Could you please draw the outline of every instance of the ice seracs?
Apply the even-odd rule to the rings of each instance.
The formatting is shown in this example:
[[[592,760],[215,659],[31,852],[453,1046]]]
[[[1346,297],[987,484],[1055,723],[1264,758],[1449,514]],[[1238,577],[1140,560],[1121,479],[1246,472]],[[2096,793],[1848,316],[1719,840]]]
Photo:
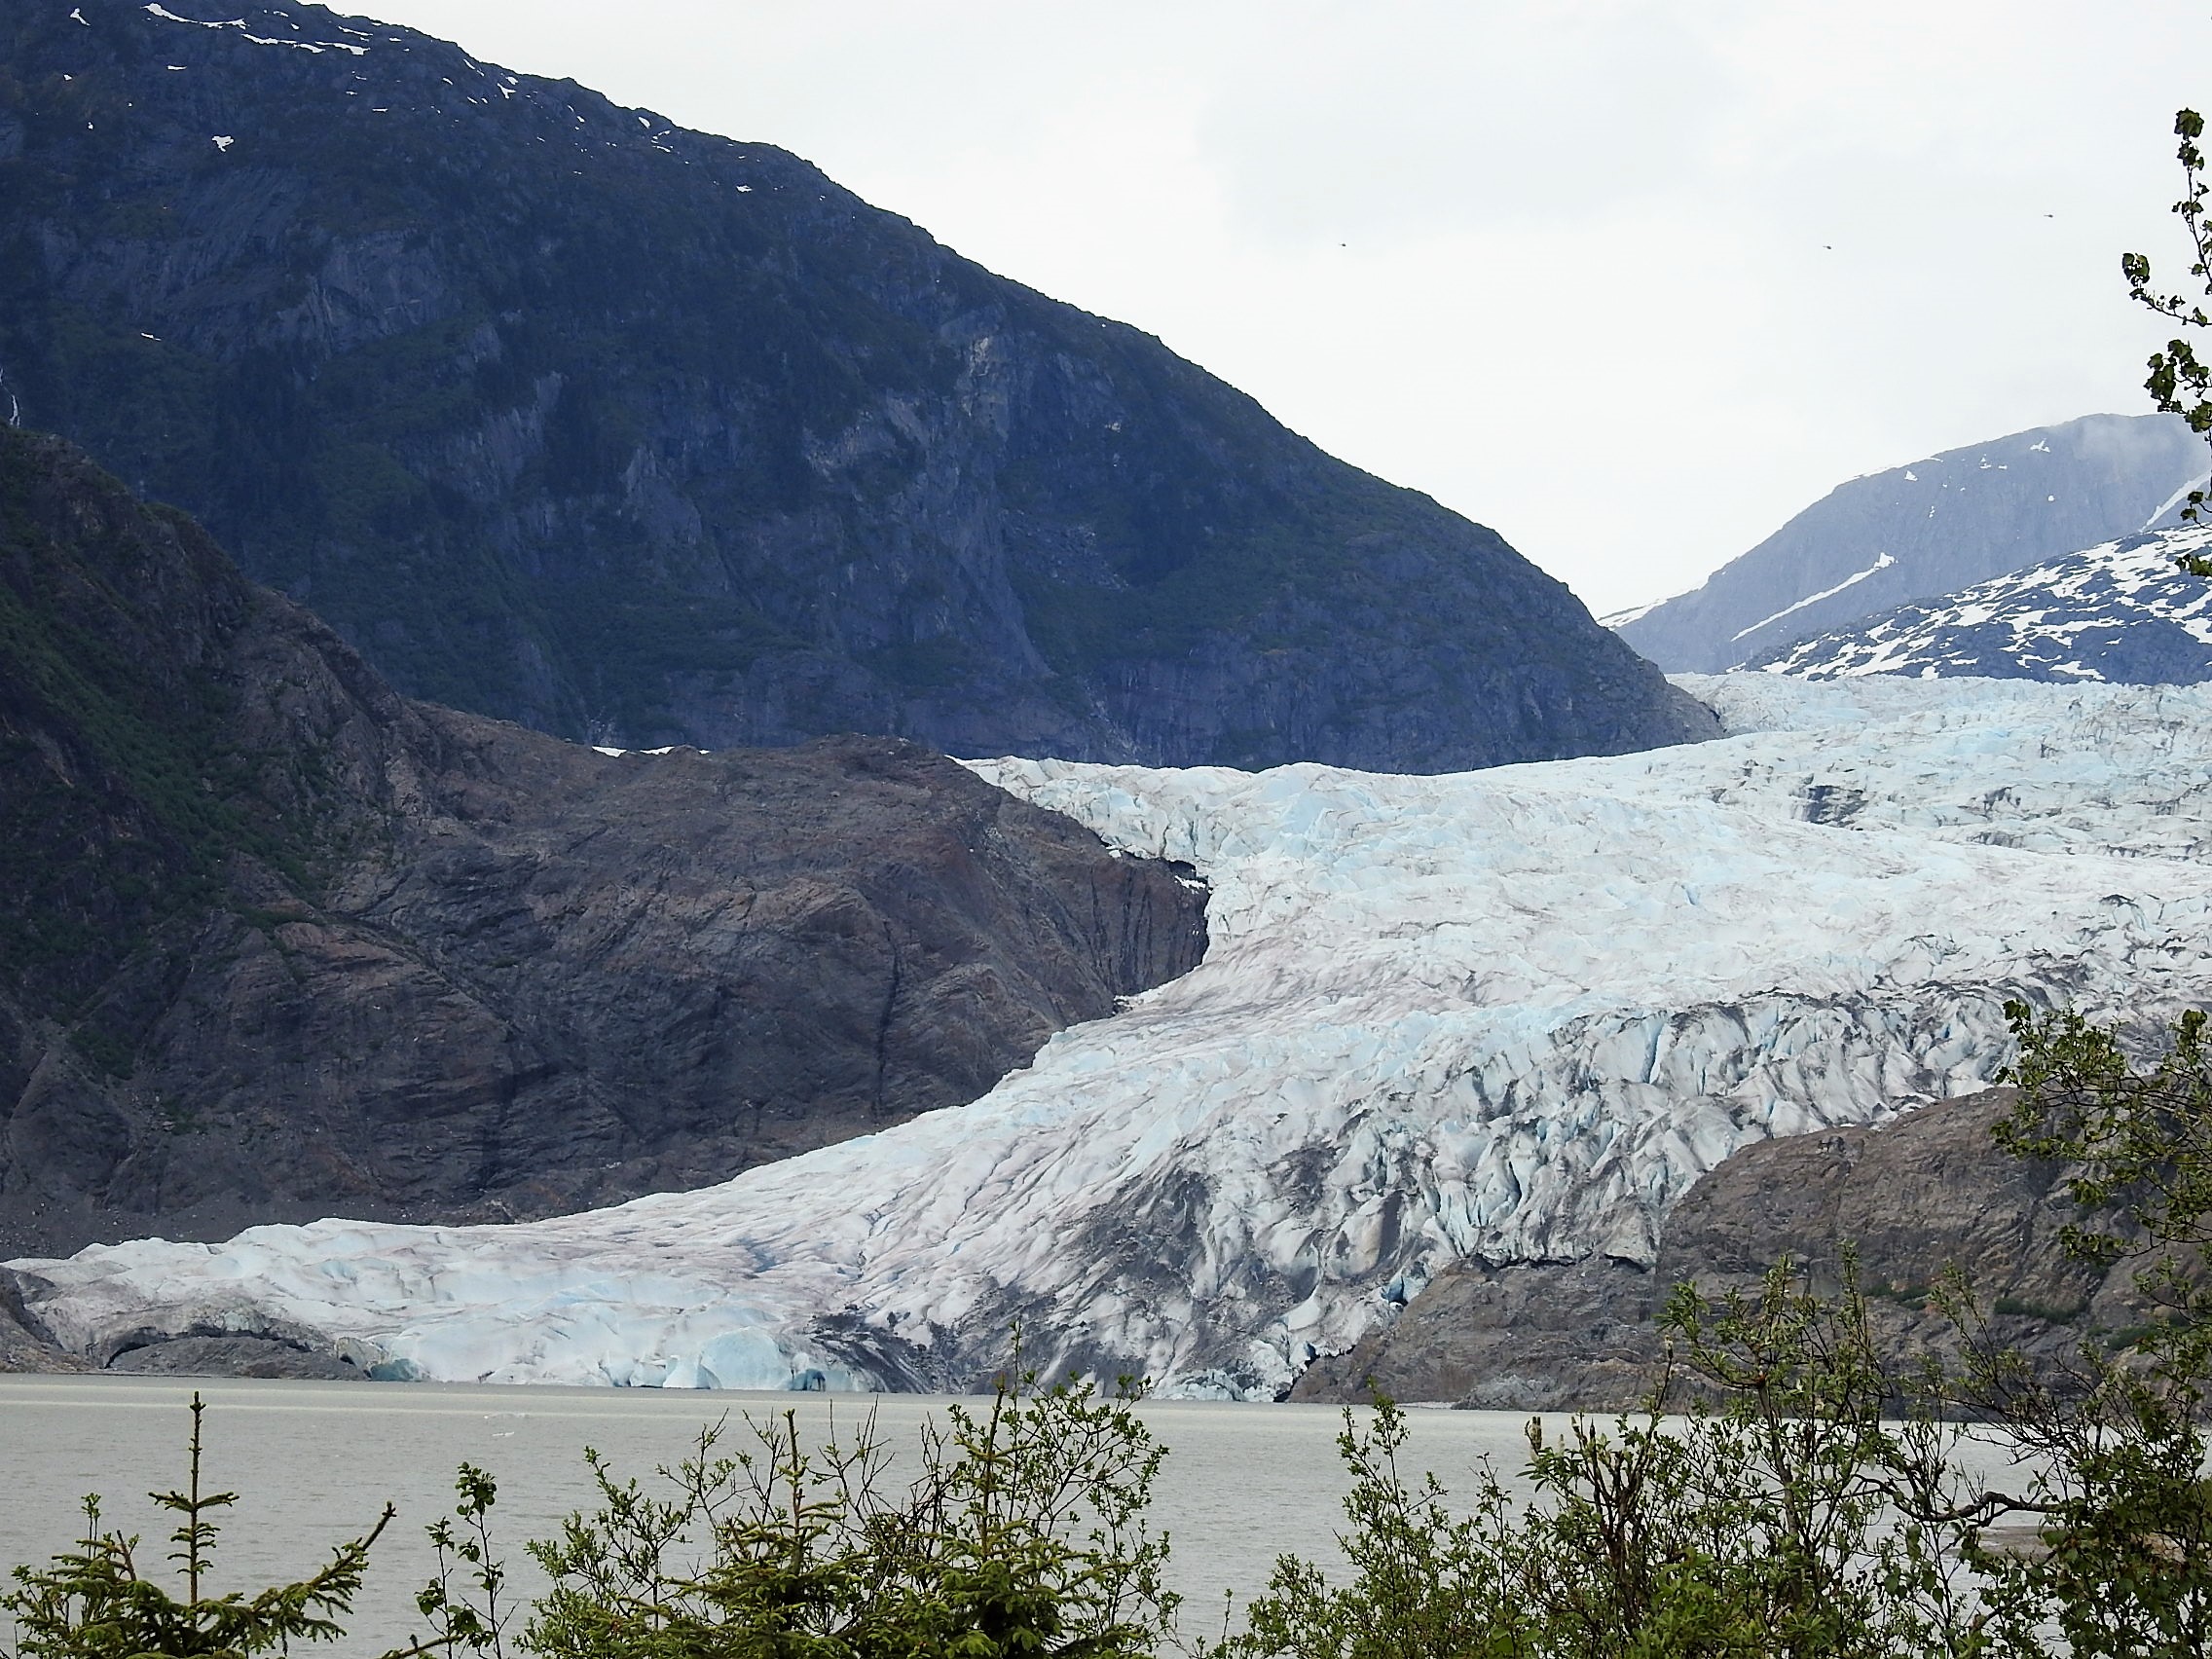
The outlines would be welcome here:
[[[20,1265],[33,1309],[62,1341],[94,1356],[154,1331],[261,1329],[337,1346],[392,1373],[439,1378],[677,1385],[968,1386],[990,1372],[1017,1316],[1034,1361],[1151,1375],[1183,1391],[1271,1397],[1316,1351],[1346,1346],[1453,1259],[1649,1258],[1658,1220],[1698,1174],[1749,1138],[1865,1121],[1991,1081],[2009,1054],[2000,1004],[2014,995],[2151,1019],[2212,997],[2212,691],[2177,688],[1740,675],[1681,682],[1720,710],[1733,737],[1688,748],[1444,777],[1389,777],[1301,765],[1259,774],[993,760],[976,768],[1020,795],[1072,814],[1123,849],[1184,861],[1213,888],[1205,963],[1109,1019],[1065,1031],[983,1100],[697,1191],[519,1227],[418,1228],[340,1222],[256,1229],[224,1245],[137,1242]]]

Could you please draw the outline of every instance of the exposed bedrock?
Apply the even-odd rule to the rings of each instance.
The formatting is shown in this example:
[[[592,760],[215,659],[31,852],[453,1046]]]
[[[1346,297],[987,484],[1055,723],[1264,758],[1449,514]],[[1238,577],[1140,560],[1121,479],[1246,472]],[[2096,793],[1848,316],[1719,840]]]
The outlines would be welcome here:
[[[1058,1030],[1190,969],[1204,949],[1203,890],[1160,863],[1118,855],[1065,818],[1015,800],[945,758],[900,739],[831,738],[778,751],[613,756],[397,697],[316,618],[241,577],[188,519],[139,504],[64,444],[4,432],[0,462],[0,1245],[15,1253],[135,1235],[217,1238],[249,1224],[327,1215],[447,1220],[531,1217],[723,1179],[742,1168],[980,1095]]]
[[[1956,1327],[1929,1302],[1929,1292],[1953,1266],[1965,1273],[1997,1338],[2046,1357],[2067,1354],[2090,1328],[2119,1329],[2138,1322],[2124,1268],[2108,1274],[2066,1258],[2060,1229],[2081,1216],[2066,1195],[2060,1165],[2015,1159],[1997,1148],[1990,1130],[2015,1098],[2009,1089],[1995,1089],[1920,1108],[1880,1128],[1854,1126],[1746,1145],[1694,1184],[1667,1219],[1651,1265],[1597,1254],[1572,1263],[1457,1264],[1438,1275],[1396,1318],[1346,1352],[1315,1362],[1296,1383],[1295,1399],[1364,1399],[1373,1388],[1394,1397],[1499,1409],[1628,1408],[1649,1387],[1661,1346],[1657,1314],[1675,1284],[1689,1279],[1709,1294],[1754,1283],[1784,1256],[1813,1270],[1817,1288],[1833,1291],[1843,1244],[1854,1244],[1877,1340],[1889,1359],[1907,1368],[1924,1352],[1957,1358]]]

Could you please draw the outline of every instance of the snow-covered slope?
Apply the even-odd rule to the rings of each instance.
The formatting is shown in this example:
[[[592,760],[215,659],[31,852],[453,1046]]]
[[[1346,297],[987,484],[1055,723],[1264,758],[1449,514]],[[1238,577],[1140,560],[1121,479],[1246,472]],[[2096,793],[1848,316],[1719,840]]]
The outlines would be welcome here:
[[[1190,1390],[1272,1394],[1316,1348],[1346,1346],[1452,1258],[1648,1257],[1655,1221],[1697,1175],[1747,1138],[1870,1119],[1990,1080],[2008,1052],[1999,1003],[2014,993],[2151,1016],[2212,997],[2212,690],[1743,675],[1684,682],[1743,735],[1690,748],[1443,777],[1382,777],[1303,765],[1256,775],[999,760],[977,768],[1018,793],[1075,815],[1123,847],[1187,861],[1212,883],[1211,950],[1201,967],[1106,1020],[1066,1031],[985,1099],[697,1191],[519,1227],[424,1228],[334,1222],[256,1229],[222,1246],[139,1242],[26,1265],[33,1309],[72,1346],[100,1354],[145,1331],[265,1329],[334,1343],[404,1375],[669,1384],[965,1385],[1002,1358],[1007,1321],[1021,1318],[1034,1359],[1150,1374]]]
[[[1668,670],[1720,670],[1767,659],[1798,640],[2117,536],[2157,527],[2205,474],[2205,444],[2177,417],[2095,415],[1945,453],[1843,483],[1749,551],[1725,564],[1693,592],[1603,619],[1641,653]]]
[[[1756,665],[1767,672],[1815,679],[1874,675],[1960,676],[2148,683],[2195,683],[2212,679],[2212,582],[2177,570],[2174,556],[2212,547],[2212,531],[2195,528],[2129,536],[2046,562],[1801,643]]]

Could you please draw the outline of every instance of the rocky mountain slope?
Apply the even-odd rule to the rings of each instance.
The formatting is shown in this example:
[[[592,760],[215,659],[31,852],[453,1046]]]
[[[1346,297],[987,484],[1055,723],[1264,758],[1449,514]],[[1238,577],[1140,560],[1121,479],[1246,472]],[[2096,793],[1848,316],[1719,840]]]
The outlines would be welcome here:
[[[1772,659],[1790,644],[2046,559],[2146,529],[2178,507],[2188,488],[2207,471],[2204,445],[2177,417],[2093,416],[1945,453],[1843,484],[1753,548],[1726,564],[1694,592],[1606,619],[1637,649],[1671,672],[1712,672]]]
[[[542,1214],[700,1181],[981,1094],[1048,1037],[1194,965],[1204,948],[1203,892],[1162,865],[1112,854],[1088,831],[994,790],[952,762],[900,740],[842,738],[779,751],[612,755],[398,697],[313,615],[244,579],[191,520],[143,505],[62,442],[0,430],[0,1239],[22,1251],[148,1234],[220,1237],[250,1222],[330,1215],[447,1219]]]
[[[1148,1375],[1178,1391],[1273,1398],[1314,1358],[1350,1348],[1456,1263],[1655,1262],[1684,1193],[1745,1144],[1844,1128],[1988,1086],[2010,1056],[2003,1001],[2069,1002],[2092,1017],[2163,1018],[2212,998],[2212,689],[1743,675],[1684,682],[1726,717],[1732,738],[1674,750],[1417,779],[1299,766],[1259,774],[1003,760],[978,768],[1033,803],[1071,815],[1127,853],[1186,862],[1211,884],[1206,960],[1107,1019],[1065,1030],[982,1099],[700,1189],[516,1227],[415,1228],[347,1222],[255,1230],[212,1250],[138,1242],[66,1261],[17,1262],[29,1310],[72,1351],[97,1361],[149,1334],[269,1335],[403,1376],[675,1385],[968,1387],[1001,1365],[1014,1317],[1038,1364]]]
[[[1810,680],[1882,674],[2154,683],[2195,683],[2212,679],[2212,583],[2176,569],[2175,557],[2212,546],[2212,531],[2193,528],[2140,534],[2054,559],[1802,641],[1751,666]]]
[[[1446,1401],[1491,1410],[1628,1409],[1641,1399],[1656,1376],[1662,1342],[1657,1313],[1676,1283],[1693,1281],[1709,1296],[1752,1286],[1784,1258],[1812,1272],[1817,1289],[1833,1294],[1845,1244],[1855,1247],[1875,1342],[1902,1379],[1928,1354],[1959,1357],[1959,1331],[1931,1297],[1950,1270],[1964,1272],[1992,1337],[2034,1357],[2064,1362],[2085,1335],[2134,1327],[2146,1316],[2126,1268],[2098,1272],[2065,1256],[2059,1235],[2080,1218],[2051,1164],[2016,1160],[1997,1148],[1989,1132],[2014,1097],[2002,1089],[1921,1107],[1881,1127],[1859,1125],[1746,1145],[1697,1181],[1666,1218],[1650,1264],[1595,1254],[1575,1263],[1456,1264],[1438,1275],[1391,1324],[1305,1371],[1292,1393],[1298,1400],[1361,1400],[1377,1390],[1402,1400]]]
[[[1416,772],[1649,746],[1712,734],[1704,716],[1493,533],[1331,459],[1152,338],[996,277],[778,149],[691,133],[573,86],[506,73],[428,37],[298,4],[26,0],[0,11],[0,413],[73,437],[136,489],[196,513],[254,576],[312,606],[403,691],[593,742],[719,748],[852,730],[903,735],[951,752],[1256,766],[1302,758]]]

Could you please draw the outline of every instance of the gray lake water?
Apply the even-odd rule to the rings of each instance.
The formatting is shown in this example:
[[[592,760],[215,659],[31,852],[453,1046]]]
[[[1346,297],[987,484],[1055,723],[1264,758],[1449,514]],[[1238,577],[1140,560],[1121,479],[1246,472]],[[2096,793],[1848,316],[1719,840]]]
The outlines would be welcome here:
[[[241,1501],[224,1516],[213,1589],[255,1588],[307,1575],[327,1560],[330,1546],[368,1529],[387,1498],[400,1514],[376,1550],[344,1654],[378,1653],[422,1625],[411,1601],[430,1566],[422,1527],[451,1510],[454,1469],[463,1459],[490,1470],[500,1486],[494,1521],[525,1597],[539,1586],[520,1543],[554,1531],[563,1517],[594,1497],[582,1449],[595,1446],[617,1471],[643,1475],[684,1455],[704,1422],[798,1410],[802,1435],[823,1439],[831,1409],[847,1433],[873,1404],[889,1444],[908,1448],[922,1419],[945,1403],[924,1397],[125,1378],[0,1376],[0,1567],[43,1560],[81,1532],[80,1499],[101,1493],[106,1523],[146,1538],[140,1563],[161,1558],[172,1521],[143,1494],[183,1485],[189,1399],[196,1386],[206,1401],[203,1490],[237,1490]],[[1278,1553],[1332,1561],[1347,1480],[1337,1458],[1338,1408],[1148,1401],[1140,1412],[1169,1450],[1156,1493],[1154,1523],[1172,1533],[1175,1587],[1184,1593],[1187,1628],[1216,1629],[1225,1589],[1243,1601],[1263,1586]],[[1526,1456],[1522,1413],[1414,1412],[1407,1472],[1430,1470],[1456,1491],[1486,1454],[1509,1476]]]

